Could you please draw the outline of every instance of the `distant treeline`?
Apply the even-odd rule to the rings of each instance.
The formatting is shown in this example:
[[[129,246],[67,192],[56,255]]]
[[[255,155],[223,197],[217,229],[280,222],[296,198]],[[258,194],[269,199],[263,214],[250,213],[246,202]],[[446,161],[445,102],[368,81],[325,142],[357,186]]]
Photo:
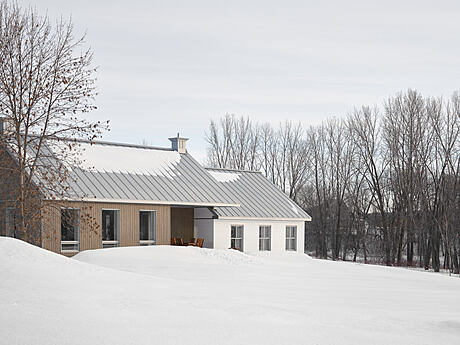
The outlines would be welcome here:
[[[253,122],[249,118],[227,115],[216,121],[212,121],[206,138],[209,144],[208,161],[211,166],[239,169],[260,170],[311,215],[313,219],[306,227],[306,251],[321,258],[360,260],[395,265],[417,265],[437,271],[444,268],[459,272],[460,233],[460,94],[454,93],[449,99],[424,97],[417,91],[410,90],[398,94],[375,107],[362,107],[342,118],[331,118],[320,125],[304,128],[300,123],[284,122],[277,127]]]

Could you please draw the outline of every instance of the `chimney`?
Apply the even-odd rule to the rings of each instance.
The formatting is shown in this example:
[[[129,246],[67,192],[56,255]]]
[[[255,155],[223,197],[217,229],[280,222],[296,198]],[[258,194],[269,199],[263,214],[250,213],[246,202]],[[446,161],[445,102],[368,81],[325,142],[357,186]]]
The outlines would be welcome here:
[[[180,153],[185,153],[187,152],[186,147],[186,140],[187,142],[188,138],[181,138],[179,134],[180,133],[177,133],[177,137],[173,137],[168,139],[171,141],[171,148],[176,151]]]

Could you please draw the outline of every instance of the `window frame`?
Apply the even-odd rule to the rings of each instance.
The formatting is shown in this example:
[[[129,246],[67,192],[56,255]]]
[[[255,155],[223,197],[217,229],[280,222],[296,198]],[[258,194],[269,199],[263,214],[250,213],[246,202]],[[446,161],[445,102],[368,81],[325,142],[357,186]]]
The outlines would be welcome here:
[[[81,212],[80,208],[70,207],[61,207],[60,210],[61,227],[60,231],[61,245],[61,253],[76,253],[80,252],[80,246],[81,218]],[[76,234],[77,240],[67,241],[63,241],[62,238],[62,212],[66,210],[78,211],[77,212],[77,220],[78,220],[77,224],[72,225],[77,228]],[[76,249],[64,249],[64,245],[74,245]]]
[[[139,245],[142,246],[156,245],[156,210],[148,210],[140,209],[139,212]],[[141,234],[141,213],[144,212],[149,212],[151,216],[150,217],[151,225],[149,226],[153,227],[153,239],[145,240],[141,240],[140,236]]]
[[[102,248],[108,248],[119,247],[120,245],[121,222],[121,214],[120,209],[102,208],[101,211],[101,226]],[[114,238],[116,238],[116,240],[104,240],[103,237],[103,215],[104,211],[115,211],[114,230]]]
[[[270,225],[259,225],[259,251],[271,251],[271,234],[272,226]],[[265,232],[264,237],[262,237],[262,229],[264,229],[264,231],[268,230],[268,238],[266,233]],[[263,243],[268,243],[268,246],[267,246]]]
[[[285,228],[285,250],[288,251],[297,251],[297,225],[286,225]],[[292,231],[293,229],[293,237],[292,234],[288,238],[288,229]],[[291,245],[291,244],[293,243],[294,244],[293,249]]]
[[[242,224],[231,224],[230,227],[230,248],[240,250],[242,253],[244,250],[244,225]],[[240,248],[236,247],[236,245],[234,246],[232,246],[232,241],[239,241],[242,243],[241,244]],[[232,234],[233,228],[235,228],[235,233],[236,237],[233,237]],[[238,235],[238,229],[241,229],[241,235],[239,238]]]

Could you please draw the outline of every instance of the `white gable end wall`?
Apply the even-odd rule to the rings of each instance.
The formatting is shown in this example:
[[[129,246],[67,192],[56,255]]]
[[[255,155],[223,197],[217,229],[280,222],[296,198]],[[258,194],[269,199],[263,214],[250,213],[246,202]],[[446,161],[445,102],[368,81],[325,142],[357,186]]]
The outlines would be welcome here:
[[[271,226],[271,251],[276,252],[285,251],[286,241],[286,226],[297,226],[297,252],[304,253],[304,235],[305,221],[271,220],[235,219],[229,220],[227,219],[217,219],[213,221],[213,240],[215,249],[226,249],[230,248],[231,238],[231,225],[244,225],[243,246],[245,252],[252,252],[259,251],[259,226],[263,225],[267,225]]]

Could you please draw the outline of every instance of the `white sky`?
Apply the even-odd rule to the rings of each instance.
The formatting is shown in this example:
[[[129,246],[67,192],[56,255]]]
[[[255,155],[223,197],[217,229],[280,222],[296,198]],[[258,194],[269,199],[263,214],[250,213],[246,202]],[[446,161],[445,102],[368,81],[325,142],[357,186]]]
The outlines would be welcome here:
[[[373,105],[398,91],[415,88],[428,95],[449,95],[459,87],[460,73],[460,0],[426,1],[422,0],[274,1],[216,1],[169,1],[21,0],[21,4],[33,4],[41,11],[47,10],[51,18],[72,16],[77,32],[87,31],[87,42],[93,49],[98,72],[98,110],[92,114],[96,119],[111,119],[111,131],[104,136],[105,140],[139,143],[144,139],[155,146],[170,146],[168,138],[179,132],[190,139],[188,149],[200,160],[204,159],[206,144],[203,136],[211,118],[217,118],[227,113],[250,116],[253,120],[277,123],[286,119],[300,121],[306,125],[318,123],[330,116],[344,116],[356,106],[364,104]]]

